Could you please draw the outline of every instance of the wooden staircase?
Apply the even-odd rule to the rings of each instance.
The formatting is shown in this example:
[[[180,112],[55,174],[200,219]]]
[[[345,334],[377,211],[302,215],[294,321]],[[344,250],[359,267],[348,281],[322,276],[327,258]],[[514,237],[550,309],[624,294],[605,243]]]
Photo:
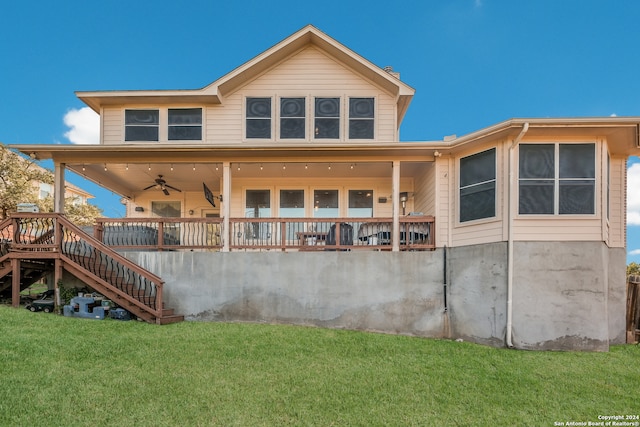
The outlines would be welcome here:
[[[77,227],[61,214],[15,214],[0,223],[0,293],[11,288],[12,304],[17,307],[19,303],[19,292],[45,275],[53,271],[56,283],[61,279],[63,270],[75,276],[90,288],[110,299],[116,304],[148,323],[165,324],[183,321],[183,316],[175,314],[172,309],[166,308],[162,300],[163,280],[152,273],[133,263]]]

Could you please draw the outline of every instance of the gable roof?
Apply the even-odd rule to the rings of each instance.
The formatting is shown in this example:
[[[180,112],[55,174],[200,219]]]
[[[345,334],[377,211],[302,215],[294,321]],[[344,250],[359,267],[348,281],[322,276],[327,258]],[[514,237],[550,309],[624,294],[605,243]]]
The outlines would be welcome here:
[[[310,45],[316,47],[396,98],[398,109],[398,124],[402,120],[414,94],[415,90],[401,81],[393,74],[375,65],[346,47],[311,25],[308,25],[272,47],[203,88],[190,90],[141,90],[119,91],[77,91],[75,95],[96,112],[100,114],[100,106],[107,105],[134,103],[147,103],[160,104],[185,103],[220,104],[224,102],[224,98],[265,72]]]

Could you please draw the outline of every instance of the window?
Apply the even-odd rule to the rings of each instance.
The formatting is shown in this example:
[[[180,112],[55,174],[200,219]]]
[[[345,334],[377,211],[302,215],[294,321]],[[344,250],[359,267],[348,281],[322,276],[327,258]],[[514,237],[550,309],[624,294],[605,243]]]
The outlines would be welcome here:
[[[280,139],[305,139],[305,98],[281,98],[280,103]]]
[[[247,98],[246,103],[246,139],[271,139],[271,98]]]
[[[349,98],[349,139],[374,139],[374,98]]]
[[[489,150],[466,157],[460,159],[460,210],[459,212],[460,222],[470,221],[479,219],[495,217],[496,213],[496,149],[494,148]]]
[[[373,190],[349,190],[349,202],[348,217],[373,217]]]
[[[167,217],[165,218],[180,217],[181,215],[181,202],[177,201],[171,201],[167,202],[163,201],[151,201],[151,210],[153,215],[157,217]]]
[[[270,198],[270,190],[246,190],[245,218],[266,218],[271,217]],[[270,223],[259,223],[247,224],[247,227],[245,231],[247,237],[258,239],[266,239],[271,238]]]
[[[125,141],[158,141],[159,114],[159,110],[125,110]]]
[[[305,217],[304,190],[288,190],[280,189],[280,197],[279,216],[287,218],[301,218]],[[286,223],[286,238],[293,241],[296,237],[295,233],[297,229],[296,225],[289,222]]]
[[[519,148],[519,214],[593,214],[595,210],[595,144],[521,144]]]
[[[338,190],[314,190],[314,217],[319,218],[335,218],[339,216]]]
[[[340,135],[340,98],[315,98],[315,113],[314,134],[316,139],[339,139]]]
[[[168,109],[168,140],[202,140],[202,108],[191,108],[189,109]]]

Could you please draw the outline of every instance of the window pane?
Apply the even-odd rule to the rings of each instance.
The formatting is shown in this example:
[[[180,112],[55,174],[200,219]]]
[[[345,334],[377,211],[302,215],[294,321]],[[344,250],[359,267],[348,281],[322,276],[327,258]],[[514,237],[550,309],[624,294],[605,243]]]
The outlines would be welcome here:
[[[520,180],[519,185],[519,214],[554,214],[554,180]]]
[[[202,108],[192,108],[190,109],[168,109],[168,125],[202,125]]]
[[[374,98],[349,98],[349,118],[374,118]]]
[[[495,170],[495,160],[496,148],[463,158],[460,161],[460,186],[462,187],[487,181],[494,180],[496,175]]]
[[[315,121],[315,138],[320,139],[339,139],[339,119],[335,119],[317,118]]]
[[[247,119],[246,124],[246,138],[256,138],[267,139],[271,138],[271,124],[270,120],[262,119]]]
[[[466,188],[460,190],[460,221],[462,222],[485,218],[495,217],[495,182],[488,182],[486,183]]]
[[[159,138],[158,133],[158,127],[136,126],[127,126],[125,130],[125,141],[158,141]]]
[[[595,144],[560,144],[559,151],[560,178],[595,178]]]
[[[334,218],[339,216],[338,195],[338,190],[314,190],[314,217],[329,217]]]
[[[271,216],[270,207],[270,190],[246,190],[246,198],[245,217],[250,218],[262,218]]]
[[[595,203],[595,180],[560,180],[559,185],[559,214],[593,214]]]
[[[349,190],[349,202],[348,217],[373,217],[373,190]]]
[[[201,126],[170,126],[168,129],[168,140],[202,140],[202,130]]]
[[[368,119],[366,120],[349,120],[349,139],[374,139],[374,121]]]
[[[283,139],[290,139],[292,138],[301,139],[305,138],[305,118],[282,118],[281,121],[280,137]]]
[[[555,169],[554,156],[555,148],[554,144],[520,144],[519,149],[519,174],[520,178],[555,178]]]
[[[315,103],[315,117],[340,117],[340,98],[316,98]]]
[[[253,118],[271,118],[271,98],[247,98],[247,104],[246,117]]]
[[[285,216],[300,217],[304,215],[304,190],[280,190],[280,216]],[[283,215],[281,211],[286,210],[286,212],[296,212],[299,214],[291,215]],[[298,215],[301,213],[303,215]]]
[[[152,215],[160,217],[181,217],[181,202],[177,201],[164,202],[156,201],[152,201],[151,203]]]
[[[150,125],[159,125],[159,110],[125,110],[125,124],[127,125],[131,124]]]

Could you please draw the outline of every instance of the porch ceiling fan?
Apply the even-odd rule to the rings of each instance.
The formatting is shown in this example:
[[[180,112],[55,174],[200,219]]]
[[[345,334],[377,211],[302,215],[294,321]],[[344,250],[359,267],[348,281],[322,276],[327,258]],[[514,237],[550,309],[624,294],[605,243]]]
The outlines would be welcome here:
[[[181,190],[166,183],[167,182],[163,179],[163,175],[158,175],[158,178],[155,179],[155,183],[144,188],[143,191],[155,188],[162,190],[165,195],[169,195],[170,194],[168,190],[169,189],[175,190],[176,191],[181,192]]]

